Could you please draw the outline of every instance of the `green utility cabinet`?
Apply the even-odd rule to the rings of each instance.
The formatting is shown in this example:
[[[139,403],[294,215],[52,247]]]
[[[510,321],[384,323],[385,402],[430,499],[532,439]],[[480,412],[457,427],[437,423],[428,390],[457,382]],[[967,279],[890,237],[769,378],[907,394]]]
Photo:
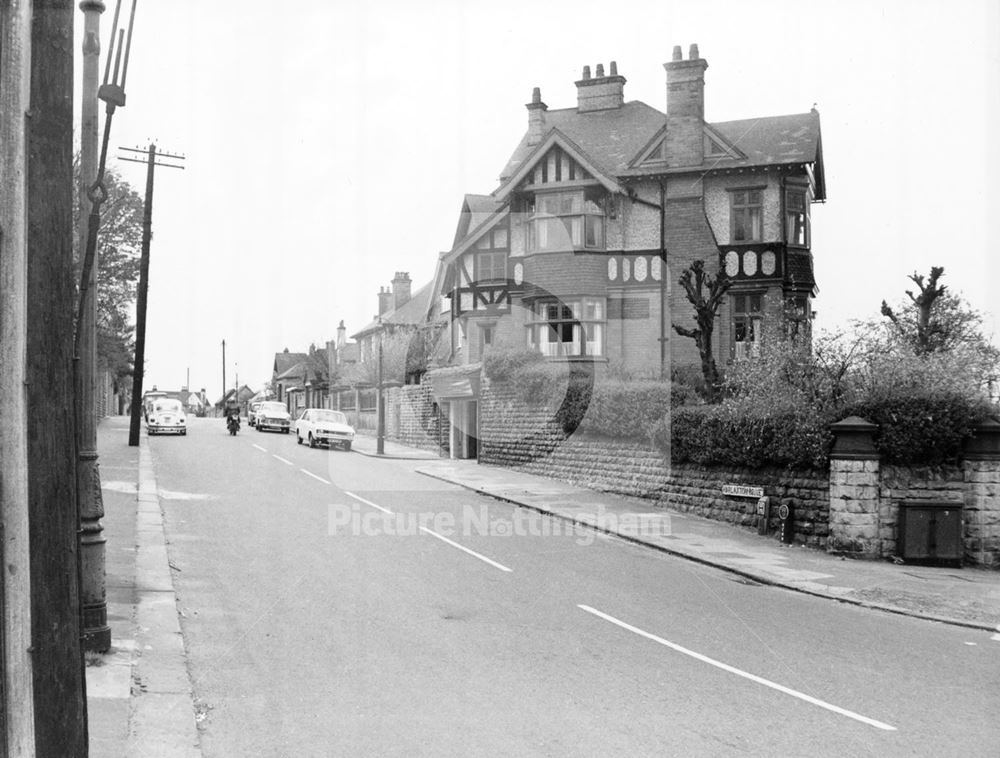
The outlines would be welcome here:
[[[961,563],[963,555],[962,528],[962,504],[953,502],[930,502],[912,501],[899,503],[898,534],[898,551],[901,558],[908,561]]]

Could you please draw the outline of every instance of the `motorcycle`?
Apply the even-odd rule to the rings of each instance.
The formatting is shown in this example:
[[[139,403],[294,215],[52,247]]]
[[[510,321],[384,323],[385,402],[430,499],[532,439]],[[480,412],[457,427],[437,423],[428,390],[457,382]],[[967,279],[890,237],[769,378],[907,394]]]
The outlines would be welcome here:
[[[238,416],[232,415],[227,418],[227,428],[231,436],[235,436],[239,430],[240,425],[240,421]]]

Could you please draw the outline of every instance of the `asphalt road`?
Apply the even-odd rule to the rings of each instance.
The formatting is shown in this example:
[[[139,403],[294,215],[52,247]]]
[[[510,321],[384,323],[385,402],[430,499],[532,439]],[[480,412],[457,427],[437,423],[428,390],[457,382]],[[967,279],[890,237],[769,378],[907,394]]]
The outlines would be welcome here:
[[[150,439],[198,712],[205,756],[441,756],[1000,755],[1000,644],[984,633],[860,609],[765,586],[581,529],[415,474],[414,463],[297,446],[294,436],[244,430],[233,439],[219,420],[194,419],[187,437]]]

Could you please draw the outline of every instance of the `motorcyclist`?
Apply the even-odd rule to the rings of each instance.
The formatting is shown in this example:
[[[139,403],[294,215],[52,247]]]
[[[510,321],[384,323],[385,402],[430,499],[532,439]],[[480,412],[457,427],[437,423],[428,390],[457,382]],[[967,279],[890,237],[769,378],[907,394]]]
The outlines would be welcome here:
[[[228,429],[232,419],[236,425],[238,430],[239,426],[240,409],[238,401],[233,400],[227,400],[224,412],[227,427]]]

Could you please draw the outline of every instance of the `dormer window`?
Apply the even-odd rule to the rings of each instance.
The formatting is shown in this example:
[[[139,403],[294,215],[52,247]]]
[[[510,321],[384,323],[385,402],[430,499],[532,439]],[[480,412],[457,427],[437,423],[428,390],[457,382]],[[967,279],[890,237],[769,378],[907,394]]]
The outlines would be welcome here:
[[[529,205],[528,250],[532,252],[583,249],[603,249],[605,244],[604,212],[595,194],[581,191],[538,193],[533,204]]]

